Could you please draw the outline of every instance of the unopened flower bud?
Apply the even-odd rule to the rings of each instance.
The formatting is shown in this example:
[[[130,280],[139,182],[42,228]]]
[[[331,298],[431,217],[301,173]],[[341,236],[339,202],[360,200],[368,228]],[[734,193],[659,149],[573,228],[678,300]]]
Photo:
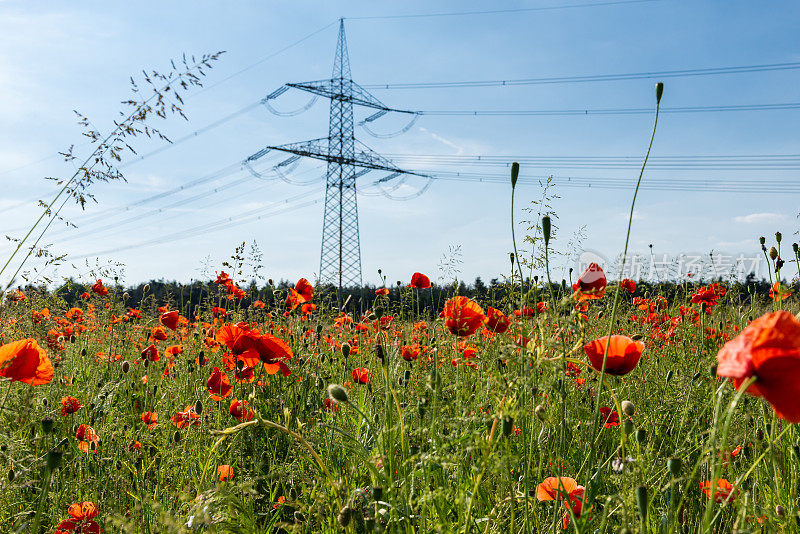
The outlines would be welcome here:
[[[513,431],[514,423],[514,419],[509,416],[504,416],[501,420],[501,427],[503,435],[506,437],[510,436]]]
[[[776,232],[775,234],[775,238],[777,243],[780,243],[782,239],[782,233],[780,232]]]
[[[667,462],[667,467],[669,471],[673,476],[677,476],[681,473],[682,469],[682,459],[675,457],[671,457]]]
[[[547,246],[549,242],[551,234],[551,218],[547,215],[542,218],[542,230],[545,246]]]
[[[540,404],[535,407],[534,412],[534,413],[539,420],[543,422],[546,420],[546,411],[543,405]]]
[[[775,260],[778,258],[778,253],[777,249],[773,246],[774,247],[770,247],[768,254],[770,259]]]
[[[203,405],[202,403],[199,399],[194,405],[194,409],[195,413],[199,415],[202,414],[203,410]]]
[[[646,431],[641,428],[637,430],[635,434],[635,438],[638,443],[642,444],[646,442],[646,436],[647,438]]]
[[[41,426],[44,433],[49,433],[53,430],[54,422],[52,418],[46,417],[41,420]]]
[[[648,497],[648,491],[647,487],[643,486],[638,486],[636,489],[636,493],[637,507],[639,511],[641,518],[642,524],[646,524],[646,520],[648,509],[649,500]]]
[[[346,342],[341,345],[341,351],[344,357],[348,357],[351,351],[351,347],[349,343]]]
[[[49,471],[52,471],[61,466],[63,453],[61,451],[51,450],[46,454],[46,466]]]
[[[122,300],[125,302],[126,301],[130,298],[130,294],[128,292],[124,292],[122,296]]]
[[[130,370],[130,365],[128,361],[124,361],[122,365],[122,369],[123,373],[128,373]]]
[[[519,163],[517,162],[513,162],[511,166],[511,180],[512,188],[515,188],[516,184],[518,180],[519,170]]]
[[[143,293],[148,293],[150,291],[150,287],[149,283],[143,286]]]
[[[765,238],[766,237],[762,236],[760,237],[759,238],[759,242],[761,245],[765,245]]]
[[[351,521],[352,515],[353,510],[348,506],[344,506],[346,507],[342,508],[337,516],[337,520],[342,527],[344,528],[348,527]]]
[[[345,403],[349,402],[347,390],[340,385],[336,384],[330,384],[327,389],[328,396],[338,402]]]
[[[780,517],[784,517],[785,513],[785,511],[784,507],[780,505],[776,505],[775,511],[776,515]]]
[[[635,407],[632,402],[626,400],[621,403],[621,408],[623,413],[629,416],[633,416],[635,412]]]
[[[664,85],[661,81],[656,84],[656,90],[657,104],[659,104],[661,99],[663,95]]]

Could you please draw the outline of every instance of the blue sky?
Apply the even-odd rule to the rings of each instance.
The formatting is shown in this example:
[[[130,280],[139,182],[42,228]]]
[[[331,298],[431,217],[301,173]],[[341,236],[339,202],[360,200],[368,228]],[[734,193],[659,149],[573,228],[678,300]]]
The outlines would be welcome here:
[[[241,2],[101,3],[39,4],[2,0],[0,8],[0,178],[3,234],[19,235],[39,214],[35,201],[54,188],[43,176],[67,176],[73,167],[52,156],[72,144],[83,143],[72,109],[77,109],[106,132],[128,95],[128,78],[144,69],[167,70],[170,57],[226,50],[206,80],[209,88],[186,99],[188,123],[174,119],[158,124],[174,140],[253,103],[287,82],[327,78],[332,67],[338,18],[554,6],[558,2]],[[800,5],[789,0],[766,3],[662,1],[556,10],[443,17],[345,20],[353,77],[360,84],[570,76],[800,62]],[[79,229],[52,228],[53,251],[79,258],[44,274],[89,278],[93,264],[124,263],[121,280],[130,284],[153,278],[185,280],[203,278],[203,263],[215,271],[240,242],[257,242],[262,252],[265,278],[312,278],[318,272],[323,203],[293,208],[323,197],[324,181],[302,186],[251,177],[244,169],[132,211],[126,205],[238,163],[264,146],[322,137],[327,133],[328,102],[321,100],[301,116],[279,117],[258,106],[217,128],[125,168],[128,183],[101,184],[94,190],[99,204],[66,213]],[[389,139],[378,139],[357,127],[358,139],[406,168],[503,175],[505,167],[431,166],[414,155],[541,157],[541,167],[522,164],[522,176],[532,181],[517,188],[519,210],[542,195],[534,180],[551,174],[561,178],[554,204],[561,230],[552,247],[569,253],[572,234],[584,227],[581,247],[611,258],[621,252],[637,168],[567,167],[562,158],[590,157],[643,157],[652,125],[652,115],[456,117],[424,116],[406,134]],[[511,245],[509,184],[438,180],[421,197],[402,203],[379,195],[358,197],[364,281],[377,283],[379,267],[392,280],[407,280],[415,270],[444,278],[440,263],[452,247],[460,247],[460,279],[493,278],[508,273]],[[777,182],[764,193],[641,190],[629,246],[633,252],[666,254],[758,254],[757,238],[781,230],[790,243],[798,226],[798,193],[780,193],[780,183],[798,179],[798,169],[738,168],[726,159],[724,168],[653,168],[644,174],[647,180]],[[654,79],[609,82],[474,88],[372,90],[388,106],[416,110],[516,110],[643,108],[654,106]],[[671,114],[661,116],[652,154],[653,158],[798,154],[798,109],[793,110]],[[664,107],[800,103],[800,70],[665,79]],[[151,246],[82,258],[88,254],[170,236],[208,222],[289,200],[280,213],[259,221]],[[608,189],[564,186],[565,177],[628,180],[630,188]],[[325,170],[312,160],[295,168],[295,180],[321,178]],[[303,106],[308,95],[288,92],[273,104],[282,110]],[[401,117],[386,116],[373,124],[374,131],[391,132],[405,124]],[[313,37],[265,61],[260,60],[330,23]],[[413,179],[395,192],[409,195],[425,182]],[[172,204],[207,191],[202,201]],[[137,147],[146,153],[156,147],[145,142]],[[572,263],[561,261],[554,276]],[[356,109],[357,120],[371,113]]]

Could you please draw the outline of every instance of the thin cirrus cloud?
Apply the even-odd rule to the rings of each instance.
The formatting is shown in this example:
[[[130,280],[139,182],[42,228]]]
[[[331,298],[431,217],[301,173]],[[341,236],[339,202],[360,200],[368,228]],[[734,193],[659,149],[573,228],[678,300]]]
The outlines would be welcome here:
[[[784,220],[784,216],[779,213],[763,212],[765,213],[754,213],[746,215],[734,217],[734,222],[740,223],[751,224],[778,222]]]

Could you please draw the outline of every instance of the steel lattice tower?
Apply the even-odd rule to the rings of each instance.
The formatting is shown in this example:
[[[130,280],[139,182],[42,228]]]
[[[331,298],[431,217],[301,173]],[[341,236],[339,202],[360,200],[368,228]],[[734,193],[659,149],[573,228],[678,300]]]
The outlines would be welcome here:
[[[379,181],[385,182],[401,174],[424,175],[400,169],[355,139],[354,130],[353,104],[378,110],[369,120],[391,111],[410,114],[415,112],[388,108],[352,80],[343,18],[340,22],[332,79],[298,83],[288,83],[266,97],[264,101],[275,98],[290,88],[298,89],[330,99],[329,133],[327,137],[304,142],[267,147],[247,158],[246,163],[254,162],[271,150],[327,161],[325,207],[321,249],[319,278],[322,283],[331,283],[339,287],[361,286],[362,280],[356,182],[357,178],[373,170],[386,171],[392,173]]]

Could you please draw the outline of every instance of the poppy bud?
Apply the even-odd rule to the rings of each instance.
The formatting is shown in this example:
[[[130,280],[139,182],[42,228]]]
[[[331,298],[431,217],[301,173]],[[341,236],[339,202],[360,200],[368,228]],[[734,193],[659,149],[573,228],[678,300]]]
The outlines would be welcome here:
[[[48,470],[52,472],[61,465],[63,453],[61,451],[51,450],[46,454],[46,465]]]
[[[199,415],[202,414],[203,410],[203,405],[201,401],[199,400],[195,403],[194,407],[194,411]]]
[[[128,292],[124,292],[122,296],[122,298],[123,302],[127,301],[130,297],[130,296]]]
[[[762,245],[766,244],[765,243],[765,238],[766,237],[763,236],[759,237],[759,243]]]
[[[513,162],[511,166],[511,179],[512,189],[515,188],[516,184],[518,180],[519,170],[519,163],[517,162]]]
[[[122,369],[123,373],[128,373],[130,370],[130,365],[128,361],[124,361],[122,365]]]
[[[14,471],[13,468],[9,470],[7,477],[9,482],[13,482],[16,476]]]
[[[632,402],[626,400],[621,403],[621,408],[623,413],[629,416],[633,416],[635,412],[635,407]]]
[[[148,293],[150,291],[150,287],[149,283],[147,284],[145,284],[142,289],[143,293]]]
[[[49,433],[53,430],[54,422],[52,418],[46,417],[41,420],[41,426],[44,433]]]
[[[627,420],[623,422],[623,428],[626,435],[630,435],[633,431],[633,423],[631,420]]]
[[[799,248],[798,243],[794,242],[796,243],[792,243],[792,249],[795,254],[797,254]]]
[[[639,341],[643,339],[643,335],[641,334],[635,334],[630,338],[634,341]]]
[[[172,436],[172,440],[175,444],[176,443],[180,442],[181,438],[181,436],[180,431],[176,430],[173,434]]]
[[[510,261],[512,266],[512,268],[515,262],[515,255],[512,251],[510,254],[509,252]]]
[[[776,232],[775,234],[775,238],[777,243],[780,243],[782,238],[782,233],[780,232]]]
[[[501,421],[501,427],[503,435],[506,437],[510,436],[513,431],[514,423],[514,419],[509,416],[504,416]]]
[[[337,516],[337,520],[342,527],[344,528],[348,527],[351,521],[352,515],[353,510],[348,506],[344,506],[346,507],[342,508]]]
[[[673,476],[677,476],[681,473],[682,467],[682,461],[680,458],[672,457],[667,462],[667,467],[669,471]]]
[[[349,402],[348,394],[345,388],[340,385],[336,384],[330,384],[327,389],[328,396],[338,402],[345,403]]]
[[[380,306],[376,306],[374,312],[375,316],[379,319],[383,317],[385,313],[385,310]]]
[[[636,431],[635,436],[637,442],[641,444],[645,443],[646,441],[646,431],[641,428]]]
[[[83,356],[86,356],[87,352],[85,347],[83,348],[82,348],[80,353],[82,357]]]
[[[660,101],[663,95],[664,85],[661,81],[656,84],[656,90],[657,104],[661,102]]]
[[[380,358],[381,363],[384,363],[385,359],[385,352],[382,345],[378,344],[375,348],[376,348],[376,356],[379,360]]]
[[[778,258],[778,252],[777,250],[773,245],[769,250],[768,254],[770,259],[775,260]]]
[[[351,349],[351,347],[349,343],[346,342],[341,345],[341,351],[344,357],[348,357],[350,353]]]
[[[382,487],[376,486],[372,488],[372,498],[374,501],[378,501],[382,500],[383,496],[383,491]]]
[[[648,492],[647,487],[643,486],[638,486],[636,489],[636,493],[637,505],[641,518],[642,524],[645,524],[647,515],[648,507]]]
[[[785,511],[784,507],[780,505],[776,505],[775,512],[777,516],[782,517],[785,515]]]
[[[666,380],[665,378],[666,383],[668,383],[670,382],[672,378],[674,373],[673,370],[669,370],[666,375]]]
[[[542,219],[542,229],[545,245],[546,247],[549,243],[551,232],[551,220],[549,216],[543,216]]]
[[[268,279],[268,284],[269,286],[273,286],[274,284],[273,279],[269,278],[271,279]]]
[[[411,376],[411,372],[410,370],[404,370],[403,381],[406,386],[410,380]]]
[[[535,406],[534,413],[536,416],[540,421],[545,422],[546,418],[546,411],[542,404]]]
[[[715,364],[713,364],[710,366],[709,373],[712,378],[716,377],[717,373],[717,365]]]

